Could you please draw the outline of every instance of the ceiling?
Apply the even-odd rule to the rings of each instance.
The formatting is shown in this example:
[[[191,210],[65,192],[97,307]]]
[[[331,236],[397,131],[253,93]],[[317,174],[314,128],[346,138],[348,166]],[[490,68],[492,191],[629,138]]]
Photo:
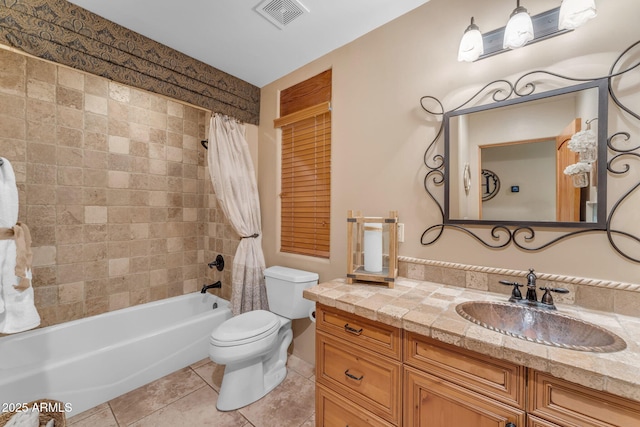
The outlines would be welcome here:
[[[429,1],[425,0],[298,0],[266,0],[278,9],[271,14],[282,21],[282,12],[286,18],[297,8],[303,13],[293,19],[282,29],[257,13],[256,9],[265,9],[264,0],[69,0],[69,1],[105,18],[252,84],[261,87],[338,48]]]

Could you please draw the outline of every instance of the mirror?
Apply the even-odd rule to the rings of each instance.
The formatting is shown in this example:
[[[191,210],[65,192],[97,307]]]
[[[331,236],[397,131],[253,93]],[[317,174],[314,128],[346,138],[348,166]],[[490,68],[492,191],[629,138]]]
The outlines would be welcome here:
[[[640,157],[640,143],[636,142],[640,119],[637,109],[637,75],[629,73],[639,68],[640,40],[621,52],[612,64],[608,74],[596,79],[575,78],[545,70],[529,71],[511,81],[504,79],[493,80],[480,88],[458,107],[447,110],[437,97],[425,95],[420,98],[420,106],[427,113],[431,123],[438,125],[424,153],[423,161],[426,171],[423,181],[425,192],[442,216],[442,221],[427,226],[419,239],[423,246],[435,244],[449,229],[465,234],[487,248],[499,250],[511,246],[523,251],[540,251],[568,239],[591,233],[604,233],[615,253],[630,261],[640,263],[640,239],[628,215],[635,215],[640,182],[634,166]],[[541,93],[535,93],[540,86],[560,85],[567,81],[581,83]],[[615,178],[614,196],[607,200],[607,177]],[[510,197],[516,203],[491,206],[501,195]],[[576,158],[576,152],[586,145],[594,145],[589,155]],[[609,106],[617,129],[608,135]],[[548,154],[544,144],[555,145],[555,155]],[[570,150],[557,150],[566,141],[570,142]],[[555,158],[555,163],[541,163],[544,157]],[[542,226],[547,228],[544,233],[536,233]]]
[[[606,220],[607,79],[600,79],[573,86],[466,109],[444,113],[445,149],[445,224],[522,224],[555,227],[571,227],[594,228],[602,227]],[[580,163],[579,153],[569,149],[569,142],[574,134],[588,129],[596,140],[595,160],[582,164],[589,170],[585,180],[578,182],[575,176],[565,174],[565,168]]]

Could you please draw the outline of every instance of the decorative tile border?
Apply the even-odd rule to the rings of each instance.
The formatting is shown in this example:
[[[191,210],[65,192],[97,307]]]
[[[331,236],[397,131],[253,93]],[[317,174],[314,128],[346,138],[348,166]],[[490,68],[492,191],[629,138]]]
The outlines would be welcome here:
[[[559,304],[575,305],[587,308],[627,315],[640,317],[640,285],[636,284],[596,279],[584,278],[536,272],[539,286],[563,287],[570,290],[570,294],[553,294],[554,300]],[[512,289],[497,282],[500,280],[510,280],[525,284],[528,271],[470,265],[400,256],[399,261],[399,275],[407,278],[428,281],[477,290],[509,294]]]
[[[430,260],[400,256],[398,261],[410,263],[436,266],[467,271],[510,276],[525,277],[528,271],[469,265],[449,262]],[[554,282],[601,287],[612,289],[617,289],[631,291],[640,292],[640,285],[628,283],[576,277],[535,272],[538,280],[545,280]]]

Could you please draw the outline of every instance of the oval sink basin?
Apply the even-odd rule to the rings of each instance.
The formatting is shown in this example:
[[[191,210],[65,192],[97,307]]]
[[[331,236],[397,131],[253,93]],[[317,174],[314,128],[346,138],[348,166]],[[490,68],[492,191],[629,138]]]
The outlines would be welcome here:
[[[626,342],[615,334],[599,326],[557,312],[510,303],[490,302],[472,302],[460,303],[456,308],[457,313],[467,320],[494,331],[529,341],[552,346],[582,351],[603,352],[613,352],[626,349]]]

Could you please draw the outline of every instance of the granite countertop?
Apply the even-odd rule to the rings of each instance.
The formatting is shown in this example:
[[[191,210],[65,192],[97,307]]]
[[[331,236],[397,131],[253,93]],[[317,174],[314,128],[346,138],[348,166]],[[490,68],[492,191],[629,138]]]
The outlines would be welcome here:
[[[507,302],[508,296],[499,294],[398,277],[392,290],[383,285],[361,283],[347,284],[345,279],[337,279],[319,284],[304,291],[304,298],[373,320],[394,326],[487,355],[528,367],[598,390],[602,390],[640,402],[640,318],[586,309],[571,305],[557,304],[558,312],[599,325],[617,334],[627,342],[627,349],[611,353],[586,352],[559,348],[531,342],[495,332],[466,320],[454,311],[457,304],[468,301],[490,301]]]

